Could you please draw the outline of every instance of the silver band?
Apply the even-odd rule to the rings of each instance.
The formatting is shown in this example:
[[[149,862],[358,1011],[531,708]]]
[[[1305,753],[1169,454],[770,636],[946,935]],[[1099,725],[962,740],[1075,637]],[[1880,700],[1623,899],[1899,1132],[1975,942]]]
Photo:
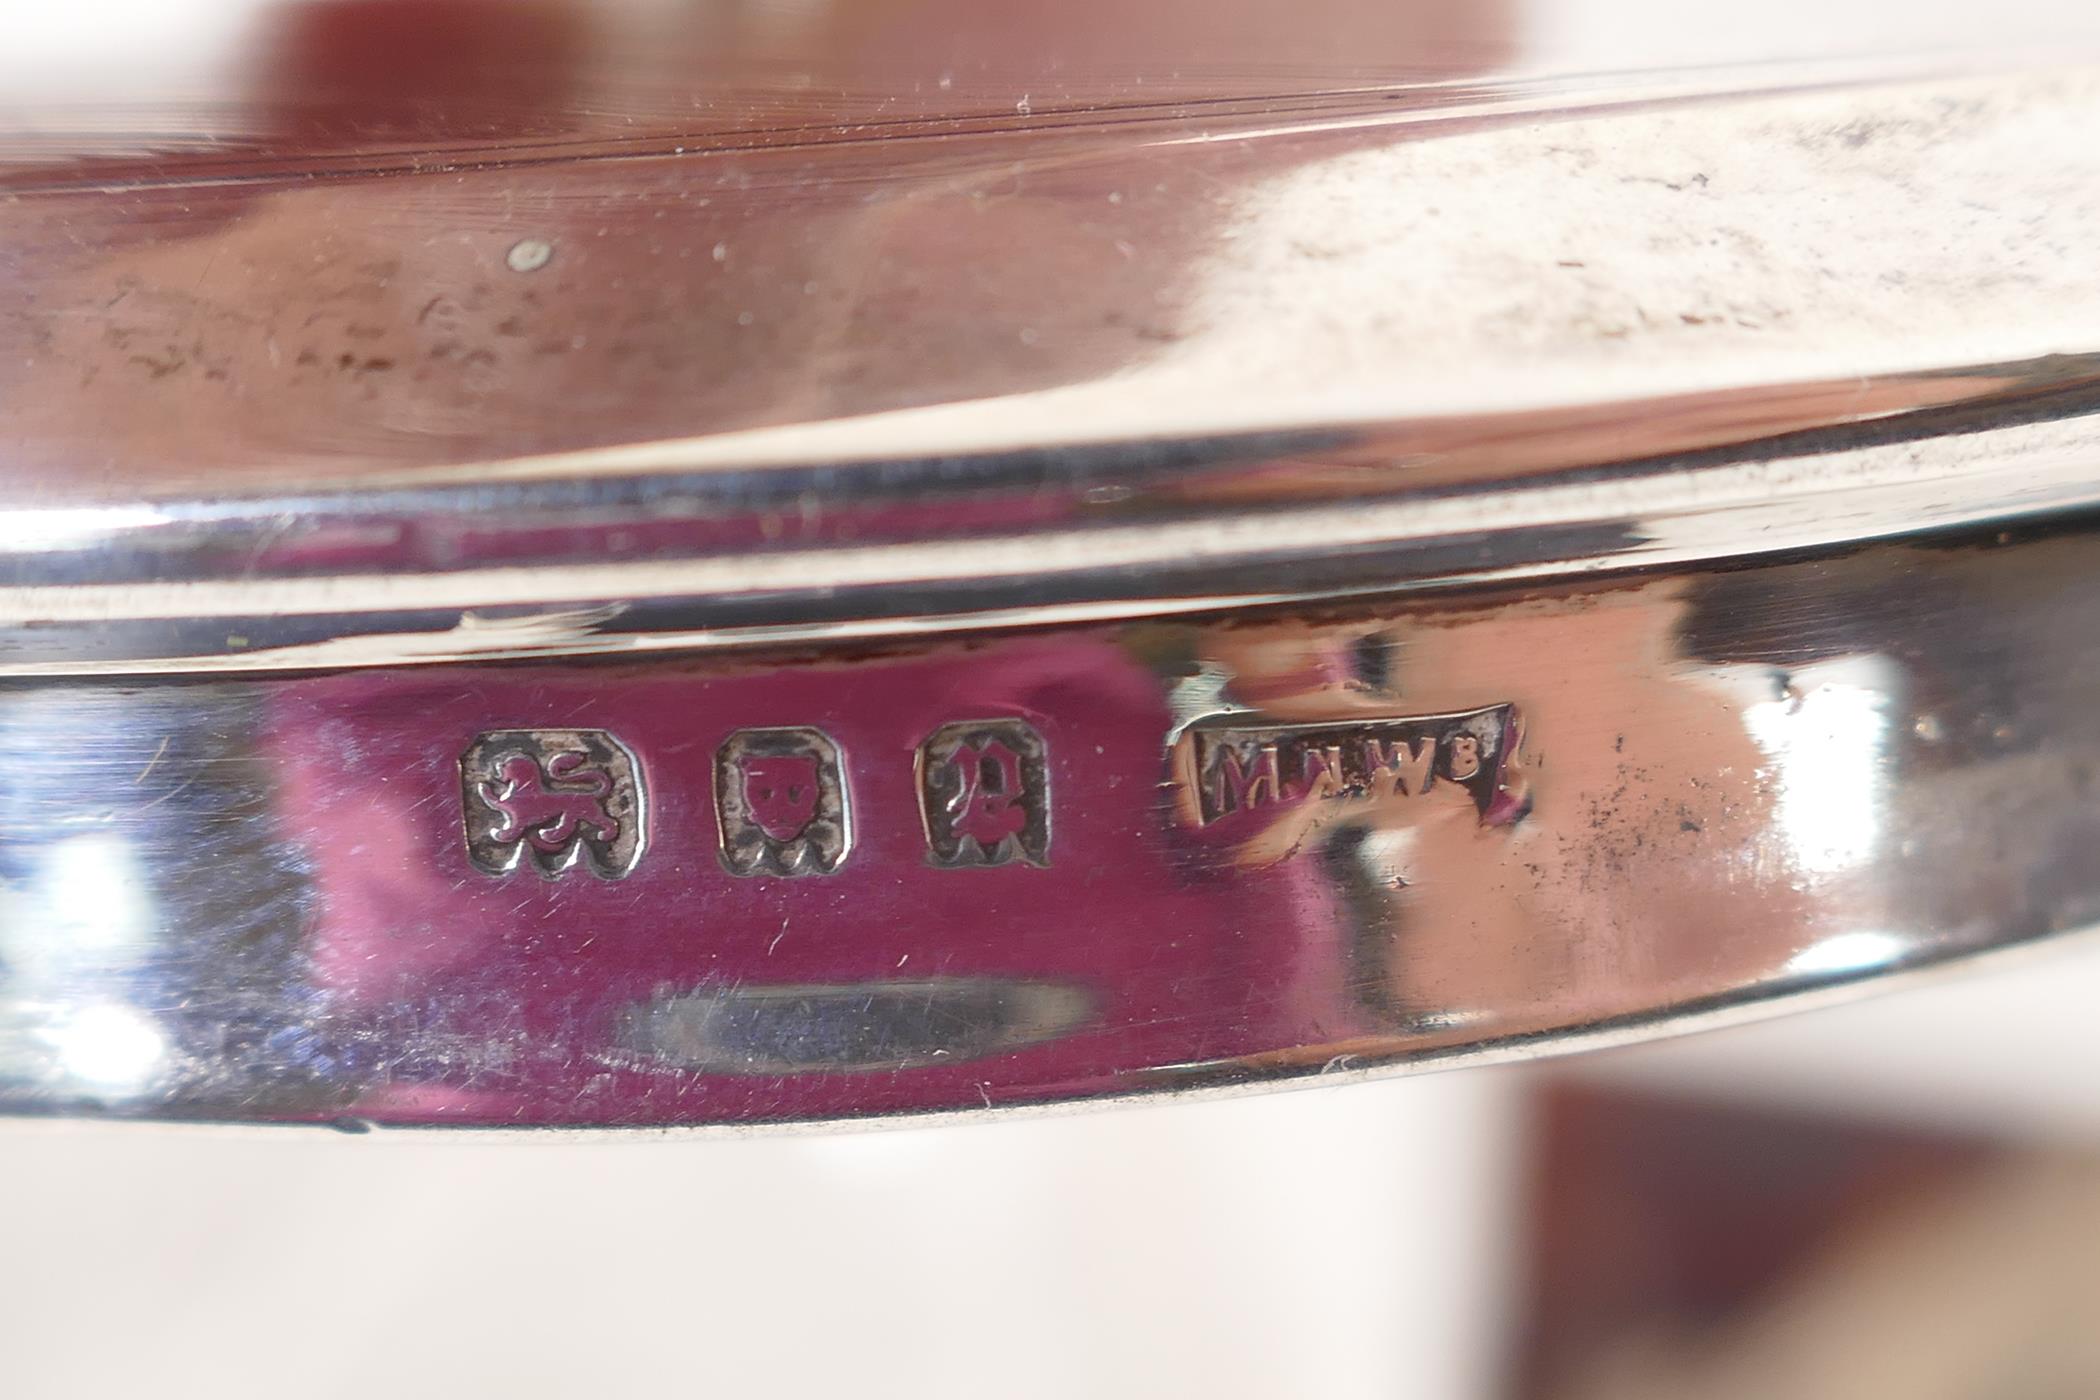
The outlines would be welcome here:
[[[2100,83],[2072,45],[2039,59],[1740,69],[1637,79],[1317,86],[964,121],[935,101],[904,140],[643,129],[629,145],[537,158],[517,136],[430,162],[312,135],[244,146],[227,132],[159,165],[101,149],[0,162],[0,264],[23,299],[0,324],[9,472],[0,572],[0,1109],[27,1112],[458,1126],[737,1125],[1001,1108],[1528,1055],[1712,1021],[2084,927],[2098,917],[2100,496],[2092,277]]]
[[[0,1072],[13,1108],[471,1125],[729,1123],[967,1109],[1524,1054],[1710,1018],[2084,925],[2100,910],[2091,700],[2100,667],[2100,539],[2072,528],[1882,546],[1788,563],[1300,612],[1040,630],[952,643],[786,657],[379,670],[269,679],[18,685],[0,704],[7,805]]]

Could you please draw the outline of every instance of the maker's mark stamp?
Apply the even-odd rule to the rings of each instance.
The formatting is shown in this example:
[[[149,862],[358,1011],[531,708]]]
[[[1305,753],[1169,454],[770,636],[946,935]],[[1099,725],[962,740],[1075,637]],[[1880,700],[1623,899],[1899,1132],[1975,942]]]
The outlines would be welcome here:
[[[1045,740],[1029,725],[1016,719],[950,723],[935,731],[920,747],[917,769],[920,802],[931,862],[940,867],[999,866],[1021,859],[1039,867],[1049,865],[1050,825],[1050,787]]]
[[[622,879],[635,868],[646,844],[645,801],[637,764],[625,746],[603,730],[497,730],[480,735],[460,758],[467,851],[474,867],[490,875],[504,875],[525,867],[552,879],[580,866],[605,879]]]
[[[1184,821],[1201,828],[1243,813],[1299,808],[1312,803],[1380,805],[1442,791],[1462,794],[1477,810],[1483,825],[1505,825],[1520,819],[1528,807],[1529,789],[1515,761],[1523,731],[1515,706],[1504,704],[1461,713],[1319,722],[1278,721],[1256,714],[1225,714],[1189,725],[1176,745],[1175,764]]]
[[[727,869],[738,876],[833,874],[846,857],[852,844],[852,822],[846,782],[838,748],[828,736],[812,728],[743,729],[731,735],[716,755],[715,791],[722,860]]]

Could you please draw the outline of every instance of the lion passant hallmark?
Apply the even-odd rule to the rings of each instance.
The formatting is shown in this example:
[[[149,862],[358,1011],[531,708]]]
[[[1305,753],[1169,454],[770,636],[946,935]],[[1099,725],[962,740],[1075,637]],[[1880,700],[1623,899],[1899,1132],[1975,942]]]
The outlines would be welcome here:
[[[645,801],[635,757],[615,738],[601,730],[523,729],[487,732],[476,739],[460,760],[467,850],[472,864],[486,874],[503,875],[526,867],[550,879],[582,867],[602,879],[622,879],[636,867],[646,844]]]
[[[1317,802],[1382,803],[1444,791],[1463,793],[1477,809],[1483,825],[1507,824],[1522,816],[1530,797],[1514,763],[1522,738],[1522,722],[1514,704],[1498,704],[1471,711],[1421,716],[1367,717],[1332,721],[1290,722],[1252,712],[1232,712],[1198,718],[1183,729],[1173,749],[1178,812],[1184,824],[1204,828],[1240,814]]]

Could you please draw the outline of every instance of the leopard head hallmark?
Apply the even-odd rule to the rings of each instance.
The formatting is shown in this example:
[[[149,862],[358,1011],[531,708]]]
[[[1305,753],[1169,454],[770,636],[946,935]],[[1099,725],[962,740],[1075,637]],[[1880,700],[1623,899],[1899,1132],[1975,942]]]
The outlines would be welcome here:
[[[646,845],[645,802],[637,765],[631,753],[612,735],[598,730],[504,730],[481,734],[460,758],[466,843],[469,860],[482,873],[501,876],[527,867],[550,880],[580,867],[603,879],[620,880],[633,871]]]
[[[833,874],[851,851],[852,834],[849,801],[839,750],[829,736],[810,728],[745,729],[732,734],[716,754],[715,793],[723,865],[737,876],[796,876]]]
[[[942,867],[1001,866],[1020,859],[1039,867],[1048,866],[1051,835],[1047,747],[1037,731],[1022,721],[1005,719],[947,724],[931,734],[918,751],[918,787],[931,864]]]

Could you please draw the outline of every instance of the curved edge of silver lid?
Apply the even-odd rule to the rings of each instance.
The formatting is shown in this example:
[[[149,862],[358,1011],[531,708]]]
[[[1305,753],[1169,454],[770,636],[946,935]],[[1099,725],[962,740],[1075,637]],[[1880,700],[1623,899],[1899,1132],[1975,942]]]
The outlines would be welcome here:
[[[1635,101],[1607,83],[1593,104],[1356,117],[1334,129],[1152,131],[1140,145],[1146,168],[1177,172],[1167,194],[1108,198],[1133,185],[1128,144],[1070,133],[1018,135],[1005,149],[1039,180],[1014,197],[1046,216],[1078,192],[1101,194],[1091,237],[1129,248],[1141,281],[1172,279],[1171,338],[1103,340],[1076,333],[1087,319],[1129,310],[1127,284],[1071,281],[1040,261],[1063,244],[1022,249],[1000,279],[1021,289],[999,315],[1063,309],[1070,340],[1029,345],[1018,389],[971,378],[953,351],[988,310],[964,294],[904,295],[920,285],[904,259],[875,264],[859,304],[913,307],[838,371],[923,357],[918,406],[817,394],[804,360],[828,322],[785,332],[736,365],[775,427],[664,439],[657,421],[621,422],[624,380],[597,382],[585,436],[601,446],[448,465],[357,458],[357,414],[373,415],[396,451],[423,452],[441,387],[374,387],[293,443],[275,482],[345,482],[342,489],[255,487],[237,461],[282,426],[295,370],[247,346],[236,377],[244,416],[224,425],[194,392],[195,420],[168,423],[168,475],[137,455],[149,449],[164,386],[18,393],[11,507],[0,513],[0,674],[285,670],[896,635],[1222,607],[1744,557],[2100,505],[2094,408],[2096,302],[2072,250],[2084,246],[2100,188],[2100,153],[2081,134],[2100,110],[2100,79],[2077,67]],[[967,177],[977,145],[937,145],[869,181],[889,198],[910,198],[913,237],[959,228],[961,258],[999,259],[1013,227],[973,215],[983,191]],[[54,344],[30,359],[79,377],[123,348],[67,348],[154,288],[102,286],[133,261],[29,261]],[[337,237],[399,242],[401,229],[464,203],[500,207],[512,174],[370,181],[322,209]],[[149,275],[195,281],[189,264],[221,250],[268,270],[305,246],[243,242],[255,223],[306,229],[313,194],[297,187],[221,211]],[[560,314],[588,328],[609,288],[666,268],[707,226],[666,220],[663,238],[602,265],[555,254],[561,278],[535,284]],[[665,214],[710,156],[625,162],[612,182],[588,164],[535,176],[613,211],[615,193],[648,195]],[[230,325],[264,327],[315,312],[261,271],[221,294]],[[467,433],[503,443],[514,390],[468,399]],[[374,294],[398,301],[445,285],[451,265],[397,266]],[[781,275],[738,259],[708,260],[730,291],[767,296]],[[215,444],[228,455],[213,489],[154,493]],[[1190,189],[1218,202],[1200,238],[1167,238]],[[92,192],[27,193],[18,207],[63,222]],[[91,457],[104,431],[105,470],[52,473],[53,452]],[[716,224],[760,215],[726,194]],[[695,401],[678,426],[706,423],[722,403]],[[561,420],[561,403],[543,405],[531,433]]]
[[[1150,616],[1753,557],[2100,507],[2100,395],[2076,374],[2067,387],[1901,414],[1671,458],[1343,499],[1317,460],[1382,460],[1376,437],[1344,432],[1119,444],[749,473],[532,483],[171,508],[151,514],[89,511],[17,529],[0,594],[0,675],[263,671],[811,642]],[[1235,497],[1235,484],[1281,479],[1267,499]],[[887,516],[891,538],[862,539],[855,521]],[[2085,368],[2052,361],[2027,378]]]

